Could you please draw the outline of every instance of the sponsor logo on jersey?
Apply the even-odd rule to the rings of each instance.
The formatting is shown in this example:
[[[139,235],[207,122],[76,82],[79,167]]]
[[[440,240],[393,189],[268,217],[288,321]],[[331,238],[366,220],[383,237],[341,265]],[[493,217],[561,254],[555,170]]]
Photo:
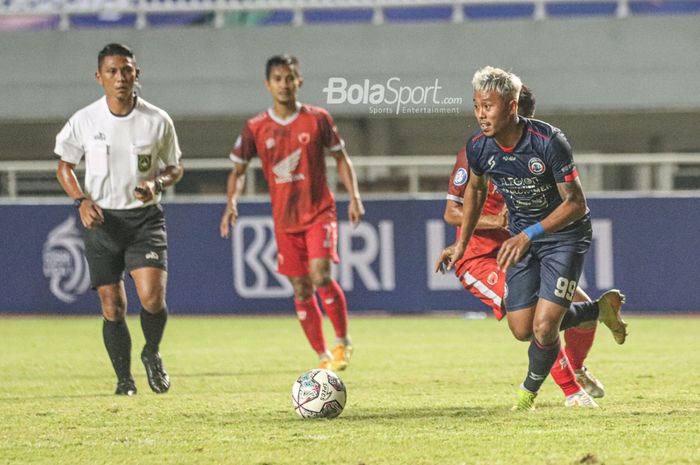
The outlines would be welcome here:
[[[515,161],[516,159],[516,157],[512,155],[504,155],[502,158],[502,160],[507,161]]]
[[[268,150],[272,148],[276,145],[275,140],[275,139],[271,137],[267,139],[266,138],[265,145]]]
[[[534,157],[528,161],[528,167],[531,173],[536,175],[540,175],[544,173],[546,169],[544,162],[540,158]]]
[[[78,296],[86,292],[90,286],[90,282],[87,261],[84,255],[84,244],[80,236],[80,232],[76,225],[76,220],[74,216],[69,216],[65,221],[50,231],[44,244],[42,253],[43,271],[44,276],[49,279],[49,289],[54,296],[65,303],[73,303]]]
[[[157,260],[159,259],[159,255],[155,251],[151,251],[146,254],[145,253],[145,258],[149,260]]]
[[[465,168],[460,167],[455,174],[453,181],[454,186],[459,186],[463,185],[467,182],[468,178],[467,172]]]
[[[149,154],[138,154],[138,168],[140,172],[146,172],[150,169],[151,165],[151,155]]]
[[[303,180],[305,179],[304,174],[300,173],[294,174],[292,172],[297,169],[301,156],[302,150],[299,148],[275,164],[272,169],[275,176],[275,183],[280,184],[293,182]]]
[[[310,134],[307,132],[303,132],[298,135],[298,139],[299,143],[303,145],[307,145],[309,143],[310,139]]]
[[[98,134],[94,136],[94,140],[106,141],[106,137],[104,133],[100,132]]]

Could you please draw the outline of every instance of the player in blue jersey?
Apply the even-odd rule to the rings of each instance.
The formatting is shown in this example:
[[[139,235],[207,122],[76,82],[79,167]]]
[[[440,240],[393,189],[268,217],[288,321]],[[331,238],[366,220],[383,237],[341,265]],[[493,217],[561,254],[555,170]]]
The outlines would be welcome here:
[[[463,218],[460,237],[454,245],[443,250],[440,259],[449,270],[461,258],[476,226],[487,195],[489,179],[503,195],[508,209],[510,238],[503,243],[497,255],[497,265],[506,271],[505,306],[509,327],[517,340],[530,341],[528,373],[518,393],[517,409],[532,409],[537,394],[560,351],[559,331],[597,318],[610,328],[616,341],[621,345],[626,339],[626,326],[619,313],[625,297],[616,290],[606,292],[597,301],[571,304],[592,237],[590,215],[574,162],[570,145],[560,130],[544,122],[518,116],[518,98],[523,84],[517,76],[504,70],[488,66],[477,71],[472,79],[474,112],[481,130],[467,140],[466,153],[470,171],[463,204]]]

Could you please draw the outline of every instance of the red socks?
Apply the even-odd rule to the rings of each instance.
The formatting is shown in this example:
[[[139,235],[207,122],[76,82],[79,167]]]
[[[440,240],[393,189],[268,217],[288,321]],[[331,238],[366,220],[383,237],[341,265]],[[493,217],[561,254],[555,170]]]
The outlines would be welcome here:
[[[573,370],[579,370],[581,369],[594,341],[596,330],[597,327],[587,328],[572,327],[566,330],[564,333],[566,344],[566,354]]]
[[[325,312],[328,316],[334,328],[335,332],[337,338],[347,338],[347,304],[344,292],[338,283],[333,279],[330,284],[324,288],[316,288],[321,299],[322,305]]]
[[[310,299],[303,301],[294,300],[295,307],[297,315],[306,336],[311,346],[316,353],[320,354],[325,353],[327,349],[324,337],[322,323],[322,315],[314,294]]]
[[[577,383],[574,372],[568,361],[563,348],[560,348],[558,355],[550,371],[552,378],[560,387],[564,393],[565,397],[577,393],[582,387]]]

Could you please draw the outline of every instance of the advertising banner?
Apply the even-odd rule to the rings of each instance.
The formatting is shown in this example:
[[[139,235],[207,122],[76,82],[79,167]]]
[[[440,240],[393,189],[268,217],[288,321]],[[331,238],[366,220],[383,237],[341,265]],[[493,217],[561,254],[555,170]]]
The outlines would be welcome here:
[[[334,275],[346,292],[351,312],[380,311],[399,313],[442,311],[487,311],[487,307],[464,290],[453,274],[442,275],[433,273],[435,259],[444,246],[454,241],[455,229],[443,222],[444,199],[366,200],[367,217],[356,229],[346,221],[346,203],[338,202],[339,222],[338,226],[340,263],[334,267]],[[169,203],[165,205],[169,245],[168,305],[172,313],[218,314],[293,313],[292,289],[287,279],[276,273],[276,251],[269,202],[242,202],[238,222],[230,239],[219,238],[218,227],[223,204],[205,203]],[[579,285],[594,298],[609,288],[619,288],[629,297],[626,310],[644,312],[700,312],[700,296],[696,291],[700,253],[696,237],[700,227],[700,201],[696,198],[608,198],[588,200],[593,216],[594,238]],[[99,303],[95,291],[91,290],[81,234],[83,229],[74,207],[66,205],[0,205],[1,271],[0,313],[99,314]],[[139,304],[130,278],[126,277],[130,312],[138,311]]]

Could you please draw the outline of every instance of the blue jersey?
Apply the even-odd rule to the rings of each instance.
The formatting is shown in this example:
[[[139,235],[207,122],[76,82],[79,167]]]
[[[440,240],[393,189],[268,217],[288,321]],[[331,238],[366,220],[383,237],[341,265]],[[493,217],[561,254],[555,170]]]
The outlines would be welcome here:
[[[504,149],[497,144],[494,138],[484,136],[482,132],[473,135],[467,142],[467,160],[472,171],[478,175],[488,174],[497,188],[503,195],[509,211],[509,229],[513,235],[545,218],[563,202],[557,188],[557,183],[570,182],[576,179],[578,175],[574,162],[570,145],[560,130],[542,121],[520,117],[524,124],[523,134],[516,146],[511,149]],[[560,231],[572,231],[589,220],[590,215],[588,209],[585,216]]]

